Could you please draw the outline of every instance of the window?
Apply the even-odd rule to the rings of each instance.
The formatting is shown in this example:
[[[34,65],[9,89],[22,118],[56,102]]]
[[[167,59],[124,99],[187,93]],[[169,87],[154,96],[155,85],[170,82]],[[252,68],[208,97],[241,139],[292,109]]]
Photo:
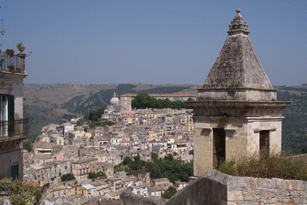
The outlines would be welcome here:
[[[19,179],[19,164],[11,166],[11,177],[14,179]]]
[[[0,104],[1,102],[0,107],[1,105],[0,113],[1,113],[0,117],[0,121],[5,121],[9,120],[6,118],[8,117],[7,114],[7,108],[8,110],[7,106],[8,108],[7,101],[7,96],[0,96]]]
[[[14,109],[14,96],[10,95],[0,95],[0,121],[14,121],[14,114],[15,116]],[[8,127],[4,126],[1,127],[0,131],[0,135],[8,135],[10,136],[14,134],[14,125],[12,124],[13,125],[8,125]]]

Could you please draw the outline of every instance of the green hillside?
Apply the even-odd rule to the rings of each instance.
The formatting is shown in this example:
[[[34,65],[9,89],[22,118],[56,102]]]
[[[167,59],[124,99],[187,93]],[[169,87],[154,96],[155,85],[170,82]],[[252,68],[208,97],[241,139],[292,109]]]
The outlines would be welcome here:
[[[307,145],[307,88],[301,87],[288,87],[282,86],[284,87],[278,87],[279,90],[278,95],[278,100],[283,101],[292,101],[291,105],[284,110],[282,114],[286,117],[283,121],[283,151],[290,151],[293,153],[300,153],[302,149]]]

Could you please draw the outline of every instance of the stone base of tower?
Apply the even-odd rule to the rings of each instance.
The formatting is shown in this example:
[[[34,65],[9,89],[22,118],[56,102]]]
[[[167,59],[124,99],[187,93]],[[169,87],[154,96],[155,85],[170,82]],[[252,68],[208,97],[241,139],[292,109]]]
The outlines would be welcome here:
[[[210,101],[199,101],[197,102],[186,103],[194,109],[194,176],[201,176],[206,170],[218,167],[224,160],[236,160],[246,156],[258,154],[265,150],[271,153],[281,153],[282,129],[282,120],[283,118],[281,110],[289,104],[288,102],[266,102]]]

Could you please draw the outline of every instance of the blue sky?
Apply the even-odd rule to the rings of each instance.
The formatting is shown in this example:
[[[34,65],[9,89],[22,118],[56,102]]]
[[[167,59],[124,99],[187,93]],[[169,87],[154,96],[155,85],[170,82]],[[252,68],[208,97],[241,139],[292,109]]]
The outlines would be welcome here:
[[[16,48],[16,44],[21,40],[26,48],[25,53],[33,52],[26,60],[26,69],[29,75],[24,82],[29,83],[41,83],[105,84],[122,83],[173,84],[203,84],[227,37],[228,25],[234,17],[236,8],[240,5],[242,15],[249,26],[249,36],[259,59],[273,85],[298,85],[307,82],[307,0],[260,0],[254,1],[240,0],[210,1],[173,1],[147,0],[133,1],[51,0],[31,0],[13,1],[1,1],[0,19],[4,19],[5,36],[0,35],[0,40],[3,45],[0,49]]]

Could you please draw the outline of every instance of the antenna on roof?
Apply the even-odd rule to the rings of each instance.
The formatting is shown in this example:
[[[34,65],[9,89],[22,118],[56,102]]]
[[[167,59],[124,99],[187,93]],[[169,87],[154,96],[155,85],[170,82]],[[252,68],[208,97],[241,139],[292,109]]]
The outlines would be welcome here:
[[[3,28],[3,19],[0,19],[1,22],[2,20],[2,30],[0,32],[3,36],[5,34],[5,30]],[[1,9],[1,5],[0,7]]]

